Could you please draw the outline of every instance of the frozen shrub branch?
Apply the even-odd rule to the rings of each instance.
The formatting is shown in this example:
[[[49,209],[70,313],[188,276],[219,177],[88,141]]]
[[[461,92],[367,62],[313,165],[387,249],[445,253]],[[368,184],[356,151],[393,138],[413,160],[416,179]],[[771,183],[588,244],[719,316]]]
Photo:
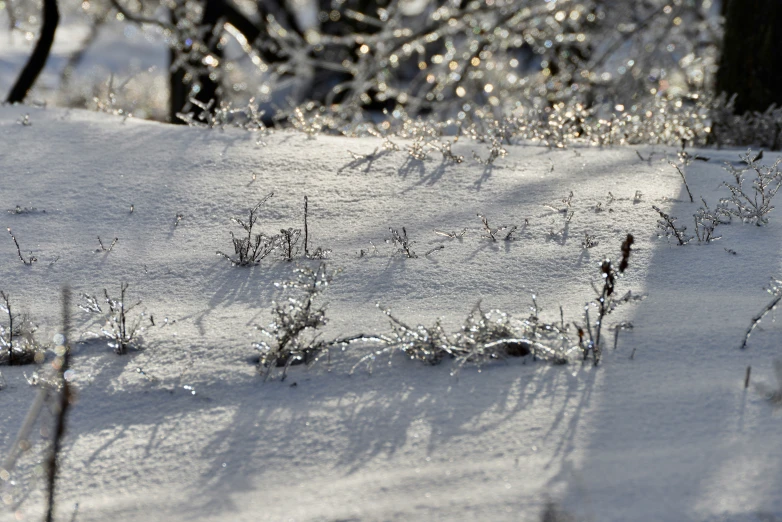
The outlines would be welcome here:
[[[730,197],[721,199],[720,210],[730,216],[735,216],[744,222],[755,223],[758,227],[769,223],[767,216],[774,208],[770,203],[782,184],[782,172],[778,169],[782,160],[778,160],[771,166],[762,165],[757,162],[761,155],[753,158],[750,151],[740,157],[747,167],[736,167],[727,162],[725,168],[734,178],[735,183],[722,183],[730,192]],[[754,172],[755,178],[751,180],[751,189],[745,186],[746,180],[745,173],[750,171]]]

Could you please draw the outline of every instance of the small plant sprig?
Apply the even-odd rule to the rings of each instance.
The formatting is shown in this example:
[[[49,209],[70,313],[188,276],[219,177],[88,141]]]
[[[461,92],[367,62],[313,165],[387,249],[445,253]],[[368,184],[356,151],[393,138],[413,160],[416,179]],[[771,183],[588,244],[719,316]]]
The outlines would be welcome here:
[[[410,157],[414,159],[419,161],[423,161],[427,159],[428,155],[427,144],[423,137],[417,137],[413,142],[411,146],[407,146],[407,151]]]
[[[491,144],[489,148],[489,154],[487,158],[483,160],[474,150],[472,153],[473,158],[479,163],[488,166],[493,165],[496,159],[504,157],[507,155],[507,150],[502,147],[502,140],[494,136],[491,140]]]
[[[677,227],[675,223],[677,218],[666,213],[656,206],[652,204],[652,208],[660,215],[661,219],[657,220],[658,236],[673,237],[675,238],[680,246],[687,245],[693,238],[686,234],[686,226]]]
[[[403,255],[407,258],[416,258],[418,257],[412,249],[411,246],[414,242],[410,240],[407,235],[406,228],[402,227],[401,235],[398,230],[393,228],[389,228],[391,238],[386,240],[386,242],[392,244],[396,249],[395,253],[399,253]]]
[[[643,199],[644,195],[640,190],[636,190],[636,191],[633,197],[633,204],[637,204],[641,202]]]
[[[590,235],[586,230],[584,233],[584,238],[581,244],[582,249],[589,249],[598,246],[599,242],[594,235]]]
[[[299,229],[289,228],[287,229],[281,229],[277,241],[282,258],[286,261],[290,262],[298,255],[299,251],[298,243],[302,231]]]
[[[100,247],[100,248],[95,250],[96,253],[103,252],[110,253],[118,241],[118,238],[115,237],[111,243],[108,248],[105,247],[100,237],[98,235],[97,239],[99,243]]]
[[[28,315],[20,315],[13,312],[9,296],[6,292],[0,290],[0,312],[6,313],[8,325],[0,324],[0,364],[11,365],[24,365],[42,362],[45,348],[37,342],[34,335],[37,329]]]
[[[766,290],[772,297],[771,301],[757,314],[753,318],[746,332],[740,348],[742,350],[746,349],[751,334],[765,316],[776,309],[782,299],[782,279],[772,279]]]
[[[720,211],[726,215],[736,217],[744,222],[755,223],[758,227],[769,223],[767,216],[774,208],[770,203],[782,184],[782,173],[779,169],[781,158],[770,166],[760,165],[758,161],[761,155],[753,158],[750,151],[740,157],[747,167],[736,167],[726,162],[725,169],[734,177],[735,184],[724,182],[723,184],[731,193],[729,198],[720,199]],[[745,174],[749,171],[753,171],[756,177],[751,180],[751,193],[747,193]]]
[[[457,155],[452,152],[452,142],[446,140],[442,142],[438,148],[435,144],[434,146],[440,150],[443,156],[443,161],[450,161],[454,163],[459,164],[463,163],[465,159],[463,155]],[[458,140],[458,136],[454,141]]]
[[[603,281],[602,289],[595,288],[597,298],[596,302],[591,304],[598,308],[598,316],[593,326],[590,322],[589,315],[590,303],[585,307],[586,329],[578,328],[579,344],[582,348],[584,361],[591,354],[595,366],[599,363],[602,351],[601,334],[603,325],[606,315],[612,312],[618,304],[632,300],[630,293],[618,300],[614,298],[617,280],[628,268],[632,245],[634,241],[632,234],[628,234],[621,246],[622,257],[618,267],[615,267],[611,260],[607,258],[603,260],[600,266],[601,277]]]
[[[481,220],[483,224],[485,234],[480,237],[491,239],[494,243],[499,239],[506,241],[511,241],[515,239],[513,236],[518,227],[515,225],[509,227],[505,225],[495,228],[490,227],[487,218],[481,214],[476,214]],[[502,238],[499,233],[504,231],[509,230]]]
[[[253,208],[249,212],[249,216],[246,221],[238,218],[232,218],[232,221],[241,226],[246,232],[246,237],[237,238],[231,231],[232,242],[234,249],[233,257],[218,250],[217,254],[229,260],[235,266],[250,266],[259,264],[263,259],[273,252],[278,245],[279,241],[279,236],[268,236],[263,233],[254,233],[254,228],[259,217],[258,212],[259,208],[269,199],[274,195],[273,191],[266,196]]]
[[[8,227],[7,230],[13,241],[16,247],[18,256],[24,265],[31,265],[39,260],[30,252],[29,258],[25,259],[21,252],[21,250],[18,242],[10,227]]]
[[[100,332],[109,340],[108,345],[119,355],[126,354],[129,348],[140,346],[139,333],[144,330],[140,326],[144,313],[140,314],[135,320],[128,322],[128,315],[141,301],[135,303],[129,306],[126,305],[126,292],[129,286],[127,283],[120,283],[120,299],[113,299],[105,288],[103,302],[108,306],[108,310],[104,312],[98,299],[95,295],[81,294],[85,302],[78,307],[89,313],[103,315],[105,320]]]
[[[572,208],[572,200],[574,196],[574,192],[570,191],[568,196],[562,199],[561,202],[566,206],[559,208],[554,205],[548,205],[550,204],[543,205],[544,207],[554,211],[566,215],[564,216],[572,215],[571,206]]]
[[[435,234],[452,239],[462,239],[465,235],[468,229],[464,228],[458,232],[453,231],[451,232],[447,232],[435,229]]]
[[[704,198],[701,199],[703,206],[699,208],[693,216],[694,220],[696,237],[699,243],[707,243],[721,239],[721,236],[716,236],[714,233],[716,226],[726,223],[720,217],[720,208],[714,211],[710,209]]]
[[[686,147],[687,143],[685,139],[681,139],[681,149],[678,151],[677,156],[684,166],[689,166],[694,160],[700,161],[707,162],[711,159],[709,157],[701,156],[697,154],[693,155],[686,151]],[[762,157],[762,150],[761,155]]]

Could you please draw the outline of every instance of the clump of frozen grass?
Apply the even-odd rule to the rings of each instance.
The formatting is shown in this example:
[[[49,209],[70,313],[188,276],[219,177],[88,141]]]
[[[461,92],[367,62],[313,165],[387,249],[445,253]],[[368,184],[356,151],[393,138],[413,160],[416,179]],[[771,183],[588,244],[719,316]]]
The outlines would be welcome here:
[[[393,315],[389,309],[381,309],[391,319],[391,334],[364,337],[380,344],[357,362],[350,373],[363,364],[370,370],[378,356],[402,352],[407,358],[430,365],[436,365],[447,359],[454,359],[453,375],[457,374],[461,368],[468,364],[479,366],[510,357],[523,357],[531,355],[536,359],[551,361],[557,364],[565,364],[572,349],[568,340],[565,327],[539,322],[537,304],[533,295],[533,312],[525,321],[516,321],[508,314],[499,310],[484,311],[478,303],[470,312],[459,330],[451,334],[447,333],[438,319],[432,326],[417,325],[412,326]]]
[[[415,241],[410,240],[407,235],[406,228],[402,226],[401,233],[395,228],[388,228],[391,235],[390,239],[386,239],[386,243],[392,244],[396,250],[394,252],[402,255],[407,258],[416,258],[418,257],[412,249],[412,245]]]
[[[142,302],[140,301],[130,305],[126,305],[126,293],[129,285],[125,283],[120,283],[120,295],[118,299],[112,298],[104,288],[104,298],[100,301],[95,295],[83,294],[84,303],[78,306],[86,312],[103,316],[104,323],[100,331],[103,337],[109,340],[108,345],[119,355],[126,354],[129,348],[137,348],[141,344],[140,333],[144,330],[140,326],[144,313],[139,314],[135,319],[129,320],[128,314]],[[105,312],[101,305],[102,301],[107,308]]]
[[[276,250],[282,259],[289,262],[295,259],[303,251],[303,257],[307,259],[325,259],[331,251],[318,246],[314,251],[310,251],[309,242],[308,215],[308,197],[304,196],[304,229],[290,227],[286,229],[280,229],[279,234],[269,235],[257,231],[257,221],[259,217],[259,208],[275,194],[272,192],[266,196],[253,208],[249,212],[249,216],[247,220],[232,217],[232,221],[241,226],[246,233],[246,237],[237,237],[231,233],[234,250],[234,255],[229,255],[220,251],[216,253],[229,260],[235,266],[252,266],[258,264]]]
[[[457,361],[452,374],[456,373],[465,365],[469,363],[481,366],[495,360],[504,360],[509,357],[522,357],[530,355],[534,357],[560,362],[559,350],[553,349],[542,342],[541,328],[537,314],[537,304],[533,295],[534,311],[528,319],[519,323],[514,321],[510,315],[499,310],[491,310],[484,312],[478,303],[467,317],[460,330],[455,336],[455,354]]]
[[[261,352],[257,368],[267,379],[274,367],[284,367],[282,377],[283,381],[291,365],[312,362],[325,346],[317,340],[316,331],[327,324],[325,305],[318,306],[316,302],[321,294],[331,282],[336,272],[329,272],[325,264],[321,263],[315,270],[305,267],[298,267],[295,271],[297,277],[294,281],[274,284],[285,289],[296,289],[302,292],[303,296],[289,297],[285,302],[279,303],[275,302],[272,309],[272,322],[266,327],[261,329],[262,333],[271,339],[267,343],[264,339],[253,346]]]
[[[686,234],[686,226],[677,226],[676,224],[677,218],[666,213],[656,206],[652,204],[652,208],[662,217],[657,221],[658,237],[675,238],[679,245],[682,246],[690,242],[693,238]]]
[[[45,346],[40,345],[35,338],[37,327],[28,315],[21,315],[14,313],[9,296],[6,292],[0,290],[0,312],[4,313],[7,319],[7,324],[0,322],[0,364],[11,365],[24,365],[43,362]]]
[[[242,227],[246,233],[246,237],[237,237],[231,232],[234,254],[229,255],[217,250],[217,254],[227,259],[235,266],[251,266],[259,264],[263,259],[273,252],[278,245],[279,239],[277,235],[269,236],[261,232],[257,232],[256,224],[259,217],[258,212],[260,208],[266,201],[272,197],[274,193],[267,194],[254,208],[250,209],[248,219],[232,218],[232,221]]]
[[[481,158],[476,152],[473,152],[473,158],[479,163],[490,167],[499,158],[504,158],[507,154],[507,150],[502,145],[502,139],[495,137],[491,139],[489,147],[489,153],[486,159]]]
[[[360,335],[330,340],[319,340],[319,330],[327,325],[326,306],[317,304],[321,293],[325,291],[337,272],[329,271],[325,263],[320,263],[316,269],[303,266],[295,269],[296,280],[275,284],[280,288],[298,290],[300,295],[292,296],[282,303],[274,302],[272,309],[272,321],[267,327],[259,329],[269,340],[261,340],[253,345],[260,353],[257,370],[264,375],[264,379],[268,379],[274,368],[283,368],[280,380],[285,380],[289,366],[314,363],[323,352],[328,353],[330,349],[339,346],[344,347],[354,342],[377,340],[371,336]]]
[[[746,332],[742,343],[740,347],[742,350],[746,348],[751,334],[765,316],[776,309],[782,299],[782,280],[772,278],[770,283],[766,290],[772,297],[771,301],[756,315],[752,319],[751,323]]]
[[[387,348],[402,350],[410,359],[417,360],[430,365],[439,364],[446,355],[453,355],[452,343],[443,328],[439,319],[430,327],[419,325],[411,327],[393,315],[390,309],[382,309],[383,313],[390,319],[392,330],[385,343]]]
[[[737,167],[727,162],[725,168],[733,177],[735,183],[724,182],[723,185],[730,191],[731,197],[720,199],[720,211],[729,216],[734,216],[744,222],[755,223],[758,227],[769,223],[767,216],[774,208],[770,203],[782,184],[782,173],[779,169],[779,165],[782,160],[777,160],[773,165],[769,166],[759,164],[760,154],[754,157],[750,151],[740,157],[746,166]],[[750,187],[745,186],[747,181],[745,174],[752,171],[755,176],[750,182]]]

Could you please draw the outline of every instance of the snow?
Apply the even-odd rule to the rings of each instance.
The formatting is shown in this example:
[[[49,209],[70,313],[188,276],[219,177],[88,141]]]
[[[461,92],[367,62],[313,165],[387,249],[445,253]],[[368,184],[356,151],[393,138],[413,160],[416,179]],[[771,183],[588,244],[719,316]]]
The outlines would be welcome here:
[[[463,164],[441,163],[439,154],[418,162],[402,151],[384,153],[372,162],[356,162],[348,152],[370,154],[382,141],[276,131],[257,146],[257,136],[243,131],[182,128],[77,110],[6,107],[0,109],[0,209],[36,208],[24,214],[2,213],[2,226],[11,228],[25,254],[32,250],[39,262],[24,267],[9,236],[0,242],[0,289],[40,324],[39,339],[50,340],[59,327],[59,287],[68,283],[75,294],[117,294],[122,281],[156,323],[145,320],[142,349],[121,357],[87,333],[98,329],[94,319],[75,311],[73,328],[80,336],[72,361],[77,399],[68,419],[57,497],[59,519],[69,518],[78,502],[77,520],[538,520],[549,499],[577,521],[755,521],[782,517],[782,452],[779,411],[752,388],[744,390],[745,368],[752,366],[752,382],[774,384],[773,360],[779,357],[779,328],[769,315],[751,337],[748,350],[738,350],[750,319],[770,300],[762,287],[781,272],[782,216],[773,211],[765,228],[735,223],[717,228],[721,241],[680,247],[656,236],[655,204],[689,227],[700,202],[690,204],[678,173],[664,159],[676,159],[675,149],[641,147],[641,161],[633,147],[549,149],[532,144],[508,146],[508,155],[489,168],[469,158]],[[565,367],[519,359],[458,371],[449,360],[433,368],[398,356],[379,356],[370,374],[363,365],[349,372],[370,347],[355,345],[309,367],[293,367],[287,379],[263,381],[250,359],[273,301],[287,295],[273,283],[291,279],[295,264],[271,258],[252,268],[233,267],[215,251],[229,251],[233,222],[272,190],[275,194],[262,209],[262,228],[269,232],[303,224],[303,197],[308,195],[311,245],[332,249],[327,264],[341,270],[325,294],[330,321],[323,338],[389,331],[388,320],[374,305],[380,304],[408,323],[429,325],[438,317],[453,332],[477,302],[526,318],[534,291],[545,319],[580,323],[603,257],[615,258],[627,232],[636,236],[629,268],[617,289],[648,296],[609,315],[608,325],[632,321],[613,351],[613,331],[600,366],[572,361]],[[38,434],[0,490],[0,520],[39,520],[45,505],[39,466],[46,444]],[[1,367],[6,387],[0,391],[0,452],[8,452],[36,391],[25,380],[32,367]],[[690,189],[713,205],[726,194],[723,161],[737,161],[741,150],[702,150],[709,162],[694,161],[685,171]],[[515,242],[494,242],[483,238],[479,212],[493,225],[528,223]],[[418,259],[393,255],[388,229],[405,226]],[[486,145],[460,140],[453,146],[455,154],[487,156]],[[566,225],[558,209],[571,190],[573,215],[565,235],[551,236]],[[448,239],[433,232],[468,230],[463,239]],[[581,249],[584,231],[596,236],[598,246]],[[111,253],[98,252],[98,235],[106,244],[120,238]],[[17,123],[27,113],[32,126]]]

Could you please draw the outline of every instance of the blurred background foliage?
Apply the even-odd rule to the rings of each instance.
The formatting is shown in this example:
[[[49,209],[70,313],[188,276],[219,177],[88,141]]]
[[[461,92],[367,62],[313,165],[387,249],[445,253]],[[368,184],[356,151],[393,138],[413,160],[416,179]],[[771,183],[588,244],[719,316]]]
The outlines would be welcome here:
[[[343,130],[369,122],[387,128],[421,118],[461,126],[513,120],[509,132],[517,134],[527,124],[558,126],[550,145],[571,137],[600,136],[599,141],[683,141],[728,144],[750,141],[774,129],[779,117],[772,105],[781,90],[764,88],[762,72],[774,67],[775,54],[761,25],[772,28],[777,9],[761,11],[734,0],[399,0],[58,0],[62,18],[57,39],[70,42],[49,67],[56,70],[57,80],[38,85],[30,97],[69,107],[88,107],[177,123],[206,124],[236,120],[238,111],[258,125],[316,125]],[[33,43],[39,38],[44,0],[0,0],[0,11],[7,20],[8,38]],[[764,136],[766,146],[778,145],[776,136]],[[748,43],[747,32],[758,36]]]

